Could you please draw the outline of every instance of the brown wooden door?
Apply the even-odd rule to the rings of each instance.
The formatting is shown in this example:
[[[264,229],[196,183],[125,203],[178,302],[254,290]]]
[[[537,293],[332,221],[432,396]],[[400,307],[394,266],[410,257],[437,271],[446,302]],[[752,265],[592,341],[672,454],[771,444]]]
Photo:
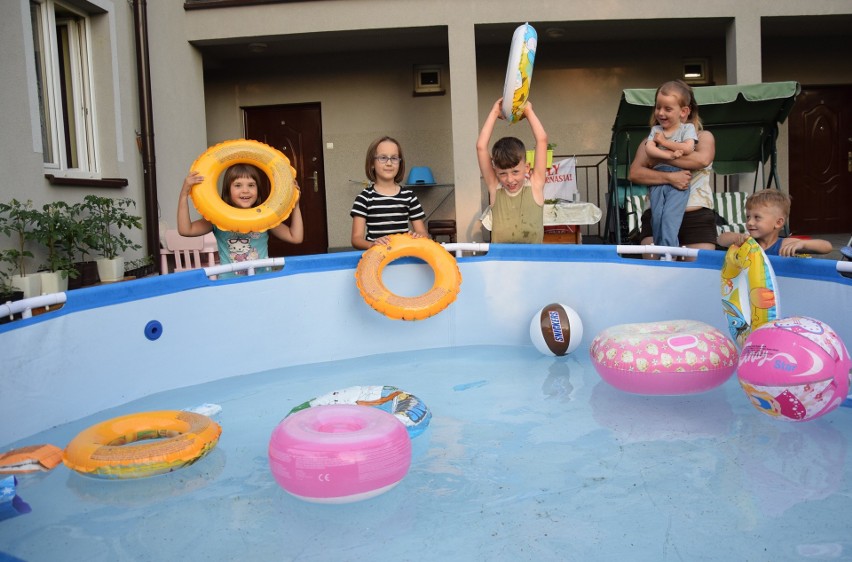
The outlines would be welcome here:
[[[790,221],[791,232],[804,234],[835,233],[852,233],[852,86],[816,86],[805,87],[797,99],[789,117],[790,193],[793,199]]]
[[[304,241],[297,245],[286,243],[273,236],[269,237],[269,257],[328,253],[328,230],[327,226],[320,103],[300,104],[242,108],[244,112],[245,138],[263,142],[280,150],[289,159],[297,174],[296,178],[301,190],[300,205],[305,231]]]

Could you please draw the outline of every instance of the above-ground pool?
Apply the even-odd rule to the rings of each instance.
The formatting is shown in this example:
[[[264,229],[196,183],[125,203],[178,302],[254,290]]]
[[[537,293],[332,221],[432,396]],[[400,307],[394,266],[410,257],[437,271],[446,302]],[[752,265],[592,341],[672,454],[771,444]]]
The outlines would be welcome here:
[[[0,560],[839,560],[852,558],[852,458],[852,408],[841,407],[816,420],[794,424],[770,418],[754,409],[734,376],[716,389],[687,396],[640,396],[616,390],[599,378],[588,356],[594,335],[615,324],[683,319],[699,320],[728,333],[719,294],[721,252],[702,252],[695,263],[652,262],[619,257],[613,247],[492,246],[487,254],[459,258],[463,280],[457,300],[437,316],[417,322],[391,321],[369,307],[360,296],[353,277],[360,253],[288,258],[282,271],[245,279],[211,281],[198,270],[71,292],[61,309],[0,326],[3,391],[0,395],[0,451],[41,442],[63,447],[85,428],[121,414],[216,404],[223,435],[215,449],[193,465],[161,476],[121,481],[90,478],[60,466],[50,472],[19,475],[17,492],[33,511],[0,522]],[[418,396],[433,413],[429,429],[412,439],[412,463],[407,475],[392,490],[371,499],[343,505],[310,504],[286,493],[271,476],[267,449],[273,429],[292,408],[317,395],[357,385],[393,385]],[[812,316],[833,327],[848,346],[852,340],[852,281],[839,276],[831,261],[773,258],[782,316]],[[572,307],[583,321],[582,345],[566,357],[546,357],[531,344],[530,320],[544,306],[555,301]],[[432,284],[427,266],[411,259],[387,267],[384,280],[396,293],[420,294]]]

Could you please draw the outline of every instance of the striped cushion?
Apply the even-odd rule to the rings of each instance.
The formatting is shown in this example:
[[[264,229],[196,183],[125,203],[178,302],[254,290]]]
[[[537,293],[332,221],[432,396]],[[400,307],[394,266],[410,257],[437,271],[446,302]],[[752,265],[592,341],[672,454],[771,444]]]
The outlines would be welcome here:
[[[743,233],[747,232],[746,227],[746,219],[745,202],[747,194],[743,192],[714,193],[714,203],[717,213],[727,221],[726,225],[717,226],[718,233],[727,232],[736,232]]]
[[[641,216],[646,206],[646,196],[642,195],[631,195],[626,198],[625,207],[625,211],[627,219],[628,233],[638,232],[641,225]]]

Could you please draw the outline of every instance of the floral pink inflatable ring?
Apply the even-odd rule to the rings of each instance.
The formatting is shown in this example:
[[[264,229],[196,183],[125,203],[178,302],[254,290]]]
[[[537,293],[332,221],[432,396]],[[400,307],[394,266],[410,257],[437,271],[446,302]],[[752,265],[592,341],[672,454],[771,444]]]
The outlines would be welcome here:
[[[732,341],[720,331],[709,325],[695,320],[674,320],[664,322],[625,324],[610,327],[598,334],[591,344],[590,353],[593,365],[602,378],[608,383],[621,390],[637,394],[656,395],[678,395],[704,392],[720,385],[729,379],[736,369],[738,356],[736,348]]]
[[[273,431],[268,450],[271,471],[278,484],[292,495],[308,502],[339,504],[369,499],[390,490],[400,482],[410,468],[412,447],[406,428],[394,415],[376,408],[367,408],[356,405],[326,405],[305,409],[287,416]]]

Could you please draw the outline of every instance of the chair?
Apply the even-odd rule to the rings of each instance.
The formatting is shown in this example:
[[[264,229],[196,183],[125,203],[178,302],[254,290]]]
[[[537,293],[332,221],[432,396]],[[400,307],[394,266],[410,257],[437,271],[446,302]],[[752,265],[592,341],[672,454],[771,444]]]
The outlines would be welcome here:
[[[169,273],[168,256],[174,256],[174,272],[201,268],[216,265],[215,256],[217,247],[215,237],[212,232],[204,236],[192,237],[183,237],[175,230],[166,230],[165,235],[165,247],[160,249],[161,257],[161,273]],[[203,255],[207,263],[202,262]]]
[[[717,213],[725,220],[727,224],[717,226],[717,234],[728,232],[747,233],[745,205],[747,194],[743,192],[724,192],[714,194],[714,205]]]
[[[780,185],[777,169],[777,140],[779,125],[785,121],[801,88],[797,82],[777,82],[759,84],[698,87],[694,89],[704,127],[714,134],[716,148],[712,171],[718,176],[754,173],[753,191],[758,190],[758,182],[764,188]],[[610,148],[607,158],[609,181],[607,200],[607,234],[618,244],[629,232],[628,220],[624,220],[626,199],[636,194],[628,178],[631,160],[648,133],[648,118],[654,107],[656,89],[628,89],[623,91],[614,124]],[[736,218],[725,217],[730,224],[744,224],[737,214]]]
[[[428,222],[427,231],[434,241],[439,236],[448,236],[450,244],[456,242],[456,220],[431,220]]]

